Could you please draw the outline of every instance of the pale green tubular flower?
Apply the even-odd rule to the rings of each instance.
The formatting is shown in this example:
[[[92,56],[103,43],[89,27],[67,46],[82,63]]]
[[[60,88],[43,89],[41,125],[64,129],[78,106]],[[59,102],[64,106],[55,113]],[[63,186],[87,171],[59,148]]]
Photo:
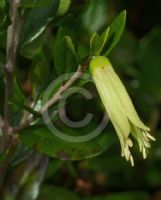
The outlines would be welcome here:
[[[134,145],[130,137],[130,133],[137,141],[139,145],[140,151],[143,155],[144,160],[147,156],[148,152],[148,148],[150,148],[150,140],[155,141],[155,138],[149,134],[150,128],[145,125],[140,119],[127,92],[123,84],[118,76],[114,70],[110,62],[106,57],[102,56],[97,56],[91,60],[89,65],[91,74],[94,81],[99,94],[104,105],[108,115],[116,131],[120,141],[122,151],[121,155],[126,158],[126,160],[131,162],[132,166],[134,166],[134,161],[130,151],[130,148]]]

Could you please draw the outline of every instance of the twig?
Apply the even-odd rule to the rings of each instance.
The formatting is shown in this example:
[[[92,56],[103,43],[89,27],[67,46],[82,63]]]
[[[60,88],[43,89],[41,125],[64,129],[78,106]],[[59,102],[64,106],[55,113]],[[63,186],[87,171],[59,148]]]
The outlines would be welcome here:
[[[40,114],[42,114],[49,108],[57,102],[61,98],[61,94],[70,87],[71,87],[76,80],[81,77],[83,73],[87,67],[90,59],[92,58],[88,57],[86,61],[85,61],[83,65],[79,65],[77,70],[73,75],[64,85],[60,87],[53,97],[45,104],[42,107],[39,111]],[[34,119],[33,118],[33,117],[29,119],[24,123],[19,125],[19,127],[13,129],[14,133],[18,133],[21,130],[26,127],[31,123],[32,123]]]
[[[41,114],[45,112],[46,110],[54,104],[61,98],[61,94],[71,86],[78,78],[82,76],[82,68],[80,65],[77,70],[71,78],[71,79],[66,82],[63,86],[61,86],[54,96],[44,105],[42,107],[40,110],[40,112]]]
[[[17,145],[17,138],[15,137],[13,141],[12,139],[12,144],[9,149],[6,149],[6,150],[5,154],[6,152],[5,158],[2,164],[1,166],[0,164],[0,189],[3,183],[5,178],[6,172],[7,171],[10,160],[13,154],[13,151],[14,153]]]
[[[82,65],[79,65],[77,70],[73,75],[64,85],[60,87],[54,96],[44,105],[42,107],[39,112],[42,114],[46,111],[47,111],[47,109],[56,103],[61,98],[61,94],[70,87],[71,87],[71,86],[77,79],[81,77],[83,73],[87,68],[89,64],[89,63],[92,58],[90,55],[89,57],[87,57]]]
[[[17,17],[18,12],[18,8],[20,1],[21,0],[10,0],[9,3],[10,8],[9,13],[12,22],[7,31],[7,48],[6,52],[7,62],[5,70],[6,70],[6,82],[5,99],[4,112],[3,131],[2,129],[3,135],[2,140],[0,146],[0,152],[5,152],[8,148],[8,153],[5,159],[0,167],[0,186],[2,185],[5,177],[9,162],[12,155],[15,150],[15,145],[16,145],[14,137],[11,137],[12,133],[12,118],[11,120],[12,112],[12,107],[8,102],[8,98],[9,100],[12,96],[13,92],[13,80],[15,64],[17,47],[18,44],[19,32],[18,15]]]
[[[12,23],[8,28],[7,33],[7,50],[6,54],[7,59],[6,70],[6,87],[5,98],[4,113],[4,117],[3,136],[3,141],[1,145],[1,151],[2,151],[7,147],[5,146],[9,146],[9,142],[8,141],[10,137],[11,128],[12,124],[12,118],[11,120],[12,112],[12,107],[8,102],[8,98],[9,100],[12,96],[13,90],[13,77],[15,65],[16,53],[18,43],[19,31],[18,23],[17,18],[18,18],[17,15],[18,6],[20,2],[20,0],[10,0],[10,10],[9,12]]]
[[[9,179],[5,181],[4,189],[1,191],[3,198],[4,199],[8,198],[6,196],[10,195],[12,198],[13,199],[25,199],[24,196],[28,196],[31,192],[31,190],[35,189],[34,185],[35,186],[36,185],[36,189],[39,189],[43,179],[48,166],[49,159],[47,156],[34,152],[27,158],[27,159],[17,165],[13,172],[10,174]],[[30,177],[33,177],[32,182],[30,178]],[[15,189],[14,190],[12,189],[13,185]]]
[[[82,76],[83,70],[82,66],[79,66],[77,70],[73,75],[70,80],[67,81],[64,85],[60,87],[54,96],[44,105],[42,107],[39,111],[40,114],[43,114],[46,110],[57,102],[61,98],[61,94],[71,86],[78,78]],[[35,120],[33,118],[32,116],[31,118],[27,120],[27,121],[22,124],[19,125],[19,127],[13,129],[14,133],[18,133],[21,130],[26,127]]]

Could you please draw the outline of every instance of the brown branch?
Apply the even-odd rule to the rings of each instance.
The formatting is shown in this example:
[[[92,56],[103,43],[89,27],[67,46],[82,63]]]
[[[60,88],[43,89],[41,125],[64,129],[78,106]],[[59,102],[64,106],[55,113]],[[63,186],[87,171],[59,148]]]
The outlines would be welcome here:
[[[11,117],[12,113],[12,108],[11,104],[8,103],[8,98],[9,100],[12,96],[13,92],[13,77],[15,65],[16,56],[16,52],[18,43],[19,31],[18,23],[17,18],[18,20],[17,14],[18,6],[20,2],[20,0],[10,0],[10,10],[9,12],[12,23],[8,28],[7,33],[7,46],[6,55],[7,59],[6,70],[6,83],[5,98],[4,113],[4,117],[3,136],[3,141],[1,145],[1,151],[3,151],[9,144],[8,139],[9,141],[11,131],[12,121]]]
[[[4,160],[0,166],[0,190],[1,188],[1,187],[4,181],[5,177],[8,167],[10,160],[13,154],[13,151],[14,153],[17,145],[17,139],[16,134],[15,136],[12,140],[12,144],[9,149],[5,149],[7,150],[3,153],[6,154]]]
[[[83,73],[87,68],[89,64],[89,63],[92,58],[90,55],[89,57],[87,57],[83,64],[78,66],[78,69],[77,70],[73,75],[64,85],[60,87],[54,96],[44,105],[42,107],[39,112],[42,114],[49,108],[53,105],[58,101],[60,100],[61,96],[61,94],[65,91],[70,87],[72,86],[75,81],[81,77]]]
[[[3,130],[2,128],[3,135],[2,140],[0,146],[0,152],[4,152],[8,151],[8,153],[5,159],[1,165],[0,168],[0,186],[2,185],[5,177],[9,162],[12,155],[15,150],[15,146],[17,142],[15,142],[15,138],[13,136],[11,139],[12,132],[13,134],[12,127],[12,117],[11,119],[12,113],[12,107],[8,102],[8,98],[9,100],[12,96],[13,92],[13,80],[15,64],[17,47],[18,45],[19,32],[18,15],[18,8],[20,1],[21,0],[10,0],[9,3],[10,8],[9,13],[12,22],[7,31],[7,39],[6,56],[7,62],[5,70],[6,70],[6,81],[5,98],[4,111]]]
[[[83,73],[87,68],[89,64],[89,62],[91,59],[91,57],[88,57],[82,65],[79,65],[77,70],[73,75],[64,85],[60,87],[56,93],[47,103],[43,105],[41,109],[39,111],[40,114],[42,114],[49,108],[53,105],[60,100],[61,96],[61,94],[74,84],[75,81],[81,77]],[[14,128],[13,131],[15,133],[17,133],[24,128],[30,125],[34,120],[35,119],[31,118],[29,119],[25,122],[24,123],[19,125],[19,127]]]
[[[60,87],[54,96],[44,105],[42,107],[39,111],[40,114],[43,114],[46,110],[57,102],[61,98],[61,94],[71,86],[76,80],[82,76],[83,71],[83,67],[81,66],[79,66],[77,70],[73,75],[70,80],[67,81],[64,85]],[[22,124],[19,125],[19,127],[13,129],[14,134],[15,133],[17,133],[21,130],[26,127],[35,120],[33,118],[32,116],[31,118],[27,120],[27,121]]]
[[[38,188],[37,189],[39,188],[41,184],[48,166],[49,158],[46,156],[39,153],[33,152],[28,158],[16,165],[16,168],[9,174],[8,179],[5,180],[4,188],[2,188],[2,191],[0,191],[3,197],[3,199],[5,199],[9,196],[8,195],[12,197],[12,199],[24,199],[24,196],[28,196],[28,192],[30,195],[31,191],[35,185],[36,184]],[[14,190],[10,189],[14,186],[16,189]],[[30,181],[31,176],[33,178],[31,182]]]
[[[78,78],[82,76],[82,68],[80,65],[77,70],[71,78],[72,79],[70,79],[62,86],[61,86],[54,96],[44,105],[42,107],[40,110],[40,112],[41,114],[45,112],[48,108],[55,104],[61,97],[61,94],[71,86]]]

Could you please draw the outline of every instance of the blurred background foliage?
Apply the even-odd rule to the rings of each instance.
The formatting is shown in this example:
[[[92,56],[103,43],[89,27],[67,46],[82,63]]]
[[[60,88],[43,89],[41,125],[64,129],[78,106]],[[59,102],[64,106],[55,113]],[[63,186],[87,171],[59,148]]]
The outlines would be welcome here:
[[[62,141],[51,134],[44,124],[42,120],[38,120],[34,126],[24,129],[20,134],[20,139],[21,143],[12,158],[5,186],[2,192],[4,199],[9,200],[13,199],[20,200],[30,199],[47,200],[134,200],[138,199],[147,200],[161,200],[161,120],[160,116],[161,112],[161,4],[160,0],[126,0],[122,1],[114,0],[59,0],[21,0],[20,14],[22,15],[22,30],[20,36],[20,42],[18,50],[17,66],[14,81],[14,97],[11,101],[14,112],[14,124],[17,125],[24,114],[24,110],[32,112],[28,107],[33,107],[32,102],[35,101],[37,106],[46,88],[51,81],[63,74],[75,71],[78,65],[78,61],[64,42],[63,37],[67,35],[71,36],[80,60],[82,60],[89,55],[89,40],[93,32],[102,33],[116,16],[123,10],[127,10],[127,21],[125,30],[119,42],[109,55],[111,62],[124,83],[141,117],[150,127],[154,136],[157,140],[153,143],[147,160],[142,160],[137,145],[134,150],[135,166],[132,168],[125,160],[120,157],[120,148],[118,139],[112,125],[109,123],[103,133],[94,139],[83,143],[70,143]],[[87,101],[82,95],[74,94],[68,99],[66,107],[67,115],[71,120],[76,121],[83,119],[87,112],[94,113],[94,118],[91,123],[84,127],[79,129],[73,129],[67,126],[59,119],[55,121],[56,126],[68,135],[79,135],[86,134],[97,126],[103,115],[104,110],[94,86],[91,82],[83,82],[78,81],[75,85],[82,85],[92,93],[94,98]],[[4,0],[0,0],[0,103],[0,113],[3,117],[4,88],[5,80],[3,66],[6,61],[5,55],[6,33],[6,28],[11,23],[7,14],[8,10],[8,3]],[[46,174],[39,192],[39,187],[43,173],[43,167],[47,161],[45,155],[41,160],[41,164],[37,164],[39,158],[33,156],[33,149],[50,156]],[[0,155],[0,162],[3,162],[5,155]],[[21,169],[25,169],[26,174],[22,176]],[[33,161],[34,167],[31,171],[30,166]],[[53,110],[58,108],[54,106]]]

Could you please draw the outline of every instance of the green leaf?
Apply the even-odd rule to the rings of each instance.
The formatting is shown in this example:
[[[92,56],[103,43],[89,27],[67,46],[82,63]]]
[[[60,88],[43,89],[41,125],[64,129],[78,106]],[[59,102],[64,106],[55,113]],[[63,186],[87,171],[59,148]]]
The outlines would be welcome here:
[[[5,152],[2,153],[0,153],[0,166],[1,166],[1,164],[3,164],[3,161],[5,161],[6,157],[8,156],[9,150],[8,149],[7,150],[5,150]],[[0,142],[2,141],[0,140]],[[0,136],[1,137],[1,136]],[[0,139],[1,139],[1,138]]]
[[[77,62],[79,63],[80,61],[79,57],[76,51],[76,49],[73,42],[71,37],[69,36],[65,36],[64,39],[69,49],[70,49],[74,56]]]
[[[105,51],[104,55],[107,56],[112,50],[119,41],[121,36],[122,36],[123,32],[125,28],[126,18],[126,11],[122,11],[114,20],[112,23],[109,28],[110,28],[109,33],[108,40],[107,44],[106,44],[104,49]]]
[[[48,179],[52,177],[57,174],[58,174],[59,169],[60,169],[63,164],[63,161],[57,159],[54,159],[50,160],[48,168],[46,174],[46,179]]]
[[[0,3],[0,12],[2,9],[3,11],[6,6],[6,0],[1,0]]]
[[[7,4],[6,0],[0,0],[0,17],[4,15],[6,11],[7,5]]]
[[[14,77],[13,86],[13,92],[14,90],[13,97],[14,101],[18,102],[17,103],[19,102],[20,104],[24,104],[25,100],[25,97],[20,84],[16,76]],[[13,110],[16,114],[17,113],[21,111],[22,111],[22,107],[21,109],[20,106],[16,106],[18,105],[14,103],[12,104]],[[15,118],[18,116],[14,115]],[[8,99],[9,102],[11,99]]]
[[[31,42],[36,39],[39,35],[43,33],[43,32],[51,21],[53,20],[56,15],[57,10],[59,5],[59,0],[53,0],[51,4],[45,7],[41,8],[34,8],[29,11],[26,15],[24,21],[25,21],[24,26],[22,32],[20,36],[20,42],[21,46],[23,46]]]
[[[42,50],[33,58],[32,69],[31,75],[32,83],[33,83],[37,86],[40,86],[40,84],[45,84],[47,80],[48,82],[49,77],[50,65],[50,60],[48,60],[44,54],[43,50]]]
[[[17,102],[16,100],[12,99],[13,100],[9,100],[10,105],[11,104],[14,104],[20,108],[25,110],[32,114],[33,116],[37,117],[41,117],[41,114],[38,112],[34,110],[30,107],[26,105],[21,102]]]
[[[21,6],[28,8],[37,7],[42,7],[49,6],[52,2],[54,0],[44,0],[46,1],[42,0],[21,0]]]
[[[41,51],[42,47],[46,42],[47,44],[47,39],[49,39],[49,35],[45,33],[43,34],[42,34],[30,43],[27,44],[20,49],[20,54],[24,57],[30,59],[34,59],[35,56]]]
[[[13,172],[18,173],[21,175],[18,177],[16,177],[16,183],[14,182],[15,187],[16,187],[21,191],[15,194],[10,190],[6,192],[8,196],[9,192],[10,194],[10,198],[4,198],[7,199],[13,199],[14,195],[16,200],[36,200],[39,194],[40,188],[40,186],[44,177],[48,163],[48,158],[42,155],[34,154],[36,155],[30,156],[31,161],[31,163],[33,158],[34,164],[29,168],[26,167],[27,163],[24,162],[24,166],[20,164],[15,170],[15,171]],[[25,174],[20,172],[24,170],[25,172]],[[39,157],[39,161],[38,159]],[[21,192],[22,191],[24,192]]]
[[[69,48],[66,44],[64,40],[64,37],[67,35],[72,36],[70,37],[74,38],[73,32],[67,27],[63,27],[65,26],[61,27],[60,27],[57,33],[57,35],[55,40],[54,45],[53,57],[55,66],[55,70],[58,76],[59,75],[66,73],[71,72],[75,70],[76,70],[77,66],[78,66],[75,53],[73,54],[73,50],[75,52],[75,51],[72,46],[71,48],[71,42],[70,45],[70,50]],[[68,40],[68,44],[69,46],[69,41]],[[72,52],[71,50],[72,47]]]
[[[39,196],[38,200],[50,199],[55,200],[79,200],[79,198],[75,193],[64,188],[59,187],[51,185],[47,185],[43,186]]]
[[[110,58],[114,66],[118,67],[118,70],[123,70],[123,72],[124,72],[132,77],[135,77],[137,73],[137,70],[135,66],[133,66],[133,64],[136,60],[136,55],[138,50],[138,46],[139,42],[133,34],[134,33],[128,32],[130,31],[125,31],[122,36],[119,42],[112,52],[110,54]]]
[[[9,25],[11,24],[11,20],[8,14],[9,10],[8,12],[9,8],[8,10],[8,4],[6,0],[0,0],[0,31],[6,30]]]
[[[97,52],[97,50],[99,43],[99,36],[96,32],[94,33],[93,33],[90,39],[90,53],[91,55],[95,55],[95,52]]]
[[[107,196],[101,196],[95,197],[85,198],[85,200],[134,200],[138,199],[145,200],[150,200],[150,198],[148,194],[144,192],[118,192],[120,193],[112,194],[111,194]]]
[[[65,14],[69,9],[71,4],[71,0],[60,0],[59,8],[58,9],[57,16],[61,16]]]
[[[6,47],[7,35],[7,31],[0,31],[0,49],[1,47],[4,51]]]
[[[109,35],[110,28],[108,27],[102,34],[100,37],[100,47],[99,52],[101,52],[108,39],[108,35]]]
[[[100,55],[107,41],[109,32],[109,28],[107,28],[102,34],[100,37],[97,33],[95,33],[93,34],[90,40],[90,54],[93,55]]]
[[[145,90],[149,92],[156,98],[161,99],[161,75],[160,77],[161,71],[161,46],[161,28],[159,27],[160,28],[156,28],[149,33],[142,41],[141,39],[140,46],[138,52],[138,61],[140,66],[141,74],[140,72],[140,77],[141,87]]]
[[[106,22],[107,12],[107,0],[91,0],[93,1],[88,1],[88,3],[84,12],[81,16],[82,22],[83,27],[90,33],[99,31],[105,23]]]
[[[36,126],[36,125],[25,129],[20,132],[20,138],[21,142],[25,144],[31,148],[35,149],[35,150],[53,157],[63,160],[78,160],[86,158],[95,156],[103,152],[111,146],[113,142],[114,141],[110,140],[111,135],[106,130],[97,137],[91,140],[84,142],[72,142],[66,141],[58,137],[53,133],[45,126]],[[87,132],[88,132],[88,129],[82,129],[85,131],[79,131],[72,129],[66,128],[61,131],[65,134],[71,136],[81,136]]]

